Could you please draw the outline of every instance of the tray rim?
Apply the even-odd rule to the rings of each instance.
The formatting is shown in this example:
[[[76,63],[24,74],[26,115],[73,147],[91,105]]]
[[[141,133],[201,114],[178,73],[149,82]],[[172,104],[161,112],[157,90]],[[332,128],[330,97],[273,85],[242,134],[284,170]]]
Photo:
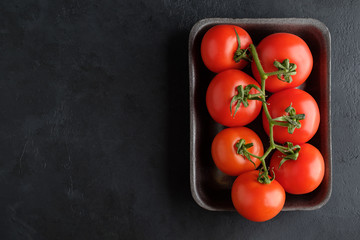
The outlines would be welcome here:
[[[199,190],[197,189],[195,175],[196,177],[196,169],[195,164],[196,154],[194,150],[194,146],[196,133],[194,107],[192,103],[194,99],[194,81],[192,81],[195,77],[195,68],[191,54],[195,37],[199,29],[212,25],[223,24],[232,24],[236,25],[247,24],[260,24],[283,25],[285,21],[287,24],[312,26],[318,29],[321,33],[326,43],[326,52],[328,53],[327,64],[327,95],[328,107],[327,111],[328,117],[328,136],[326,140],[328,144],[328,160],[327,164],[329,171],[329,181],[328,183],[329,189],[324,199],[318,204],[311,207],[300,207],[296,206],[284,208],[282,211],[306,210],[315,210],[324,206],[330,199],[332,192],[332,140],[331,117],[331,37],[330,32],[326,25],[317,19],[311,18],[204,18],[195,23],[190,31],[188,43],[189,84],[190,114],[190,180],[191,194],[196,203],[203,208],[212,211],[235,211],[235,209],[223,209],[215,208],[206,204],[201,198],[199,194]]]

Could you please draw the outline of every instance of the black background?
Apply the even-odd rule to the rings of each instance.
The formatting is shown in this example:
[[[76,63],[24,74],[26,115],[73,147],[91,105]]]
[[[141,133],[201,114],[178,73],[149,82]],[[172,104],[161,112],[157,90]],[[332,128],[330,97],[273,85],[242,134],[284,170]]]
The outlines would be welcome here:
[[[359,142],[359,108],[360,94],[359,71],[360,3],[356,1],[251,1],[225,1],[219,0],[197,1],[158,1],[122,0],[112,1],[78,0],[72,1],[15,0],[0,1],[0,239],[219,239],[356,239],[360,233]],[[333,191],[329,202],[319,210],[309,211],[281,212],[276,218],[264,223],[251,223],[234,212],[210,212],[199,207],[191,198],[189,176],[189,129],[188,36],[191,28],[198,20],[211,17],[252,18],[286,17],[315,18],[327,25],[332,37],[332,112],[333,146]]]

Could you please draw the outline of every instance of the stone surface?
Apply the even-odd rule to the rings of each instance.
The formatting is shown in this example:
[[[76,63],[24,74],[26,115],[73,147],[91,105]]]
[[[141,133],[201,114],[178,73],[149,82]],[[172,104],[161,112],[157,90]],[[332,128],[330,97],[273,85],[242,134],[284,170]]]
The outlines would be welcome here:
[[[360,234],[359,168],[360,164],[359,96],[360,84],[358,79],[360,2],[352,1],[253,1],[169,1],[122,0],[114,1],[76,0],[72,1],[15,0],[0,2],[0,191],[0,238],[4,240],[31,239],[41,240],[56,239],[248,239],[264,238],[273,239],[357,239]],[[198,207],[190,195],[189,170],[189,149],[188,36],[191,28],[198,20],[209,17],[253,18],[266,17],[309,17],[318,19],[328,26],[332,37],[332,113],[333,139],[333,189],[331,198],[325,206],[315,211],[282,212],[273,220],[260,224],[247,221],[234,212],[210,212]]]

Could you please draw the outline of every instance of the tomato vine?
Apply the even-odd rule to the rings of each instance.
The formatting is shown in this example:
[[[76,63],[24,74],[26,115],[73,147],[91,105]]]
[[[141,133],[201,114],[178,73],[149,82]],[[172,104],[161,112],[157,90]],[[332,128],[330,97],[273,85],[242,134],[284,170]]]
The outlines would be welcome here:
[[[245,144],[246,142],[239,140],[238,153],[243,155],[252,162],[250,156],[257,158],[261,161],[262,167],[259,173],[258,180],[260,183],[269,184],[275,179],[274,172],[272,178],[269,177],[269,169],[267,168],[265,159],[272,151],[276,149],[283,153],[284,157],[281,162],[280,166],[287,160],[291,159],[296,160],[300,150],[299,144],[294,146],[292,142],[287,142],[286,146],[279,145],[274,142],[273,129],[275,125],[286,127],[288,128],[288,132],[292,134],[296,128],[302,127],[299,121],[305,119],[305,114],[296,114],[296,110],[290,105],[285,111],[288,115],[272,119],[268,109],[265,94],[261,94],[258,97],[262,104],[264,112],[269,123],[269,132],[270,144],[268,148],[262,156],[258,156],[251,154],[247,151],[247,148],[251,147],[251,143]],[[261,80],[261,92],[265,93],[265,83],[267,78],[273,75],[277,75],[280,80],[285,79],[284,81],[291,81],[291,75],[296,75],[296,65],[289,62],[289,59],[285,59],[282,63],[275,61],[273,66],[278,67],[279,71],[267,73],[264,71],[259,59],[255,46],[250,43],[249,49],[253,59],[260,74]],[[235,98],[235,95],[232,101],[239,100],[238,103],[242,102],[246,108],[246,104],[241,100],[244,98]]]

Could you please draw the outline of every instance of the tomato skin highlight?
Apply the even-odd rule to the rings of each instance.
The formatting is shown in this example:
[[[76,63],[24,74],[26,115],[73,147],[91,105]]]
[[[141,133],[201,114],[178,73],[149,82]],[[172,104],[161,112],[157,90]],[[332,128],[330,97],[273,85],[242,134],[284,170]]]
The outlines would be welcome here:
[[[270,161],[270,169],[273,168],[277,181],[282,185],[286,192],[293,194],[304,194],[309,193],[315,190],[321,183],[324,177],[325,170],[325,166],[323,157],[319,150],[312,145],[307,143],[300,145],[301,149],[298,156],[297,160],[288,160],[282,164],[282,165],[279,169],[279,165],[283,157],[283,155],[280,151],[276,151],[273,155]]]
[[[241,49],[247,49],[252,42],[250,35],[242,28],[234,25],[216,25],[207,31],[204,36],[201,43],[201,55],[204,63],[207,68],[211,71],[217,73],[229,69],[242,69],[249,63],[245,60],[241,60],[237,63],[233,60],[234,54],[238,47],[238,44],[236,36],[235,29],[239,36],[240,37]]]
[[[288,33],[276,33],[268,36],[263,39],[256,48],[258,53],[259,58],[265,72],[266,73],[274,72],[279,70],[274,65],[275,60],[281,62],[286,59],[289,59],[291,63],[297,64],[296,74],[292,76],[292,83],[287,83],[279,80],[276,75],[270,76],[266,79],[266,90],[273,93],[286,89],[294,88],[304,83],[311,73],[313,66],[313,59],[311,51],[305,41],[296,35]],[[251,66],[254,78],[260,83],[261,83],[260,75],[253,60]]]
[[[288,89],[276,93],[271,96],[267,99],[268,105],[267,105],[270,115],[273,119],[287,114],[284,110],[291,105],[295,108],[297,114],[305,114],[305,120],[300,120],[301,128],[295,130],[292,134],[288,133],[287,127],[279,126],[274,126],[273,130],[274,140],[279,143],[283,144],[286,142],[291,142],[295,144],[301,144],[309,141],[316,133],[318,129],[320,122],[320,115],[319,108],[315,100],[311,95],[304,91],[299,89]],[[268,119],[263,111],[262,117],[263,121],[263,126],[265,131],[269,136],[269,126]]]
[[[264,151],[262,142],[258,135],[252,130],[248,128],[244,127],[237,127],[235,128],[228,128],[224,129],[217,134],[214,139],[212,143],[211,150],[212,157],[216,166],[224,173],[231,176],[237,176],[244,172],[256,169],[260,164],[260,160],[254,157],[251,157],[251,160],[255,163],[256,167],[248,159],[241,155],[237,154],[236,150],[235,145],[240,139],[244,139],[246,144],[249,143],[253,143],[254,145],[246,150],[257,156],[262,156]]]
[[[283,188],[275,179],[269,184],[263,184],[258,182],[257,180],[259,172],[258,170],[252,170],[244,173],[237,177],[232,187],[231,194],[233,205],[240,215],[249,220],[256,222],[263,222],[271,219],[277,215],[282,209],[285,203],[286,194]]]
[[[216,75],[209,84],[206,95],[206,103],[209,113],[214,120],[215,121],[225,126],[230,127],[243,126],[253,121],[259,114],[262,107],[262,102],[257,100],[248,100],[249,105],[246,108],[242,103],[240,106],[234,117],[232,112],[230,112],[230,104],[232,99],[238,92],[236,88],[240,85],[244,87],[250,84],[253,84],[260,87],[258,83],[250,76],[240,70],[230,69]],[[249,93],[253,94],[260,93],[256,89],[252,89]],[[232,106],[232,111],[234,112],[236,104],[235,101]]]

